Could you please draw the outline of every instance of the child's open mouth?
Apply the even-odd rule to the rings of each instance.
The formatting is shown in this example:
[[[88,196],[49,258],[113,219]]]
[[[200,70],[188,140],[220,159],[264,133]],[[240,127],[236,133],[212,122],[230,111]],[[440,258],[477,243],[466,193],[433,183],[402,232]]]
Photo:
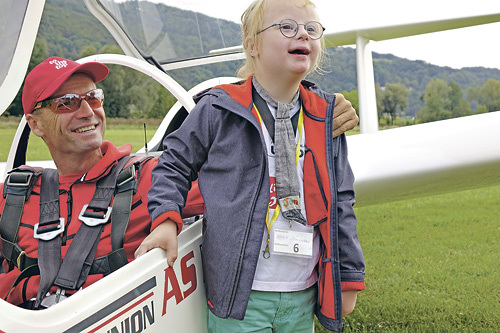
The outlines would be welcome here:
[[[303,55],[307,55],[309,54],[309,50],[301,48],[297,48],[299,49],[295,49],[288,52],[291,54]]]

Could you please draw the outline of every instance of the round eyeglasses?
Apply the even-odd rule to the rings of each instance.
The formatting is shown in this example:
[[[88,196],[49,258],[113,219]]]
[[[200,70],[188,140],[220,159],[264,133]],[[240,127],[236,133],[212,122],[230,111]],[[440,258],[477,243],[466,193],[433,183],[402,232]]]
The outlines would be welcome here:
[[[275,23],[265,28],[257,33],[257,35],[275,26],[279,26],[280,31],[282,35],[288,38],[292,38],[296,36],[298,32],[299,26],[303,26],[307,33],[310,38],[316,40],[321,38],[325,29],[319,22],[315,21],[311,21],[304,24],[298,24],[295,20],[291,19],[285,19],[278,23]]]

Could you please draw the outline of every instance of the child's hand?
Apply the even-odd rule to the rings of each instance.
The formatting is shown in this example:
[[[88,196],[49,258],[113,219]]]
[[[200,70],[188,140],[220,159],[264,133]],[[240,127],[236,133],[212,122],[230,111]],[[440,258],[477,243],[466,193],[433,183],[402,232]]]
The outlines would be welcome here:
[[[335,93],[336,97],[334,111],[333,134],[333,138],[345,132],[354,128],[358,124],[359,120],[355,110],[352,106],[351,102],[345,99],[343,95],[339,93]]]
[[[357,296],[357,291],[342,291],[342,316],[344,317],[350,314],[354,309],[356,304]]]
[[[167,261],[169,266],[172,266],[177,258],[178,253],[177,236],[177,225],[173,220],[167,219],[166,221],[158,225],[143,241],[135,252],[135,257],[137,258],[150,250],[154,248],[161,248],[167,251]]]

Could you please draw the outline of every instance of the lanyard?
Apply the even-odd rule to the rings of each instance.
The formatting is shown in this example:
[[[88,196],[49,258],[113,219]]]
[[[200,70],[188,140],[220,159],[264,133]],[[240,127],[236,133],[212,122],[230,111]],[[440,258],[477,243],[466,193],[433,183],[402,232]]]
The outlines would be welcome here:
[[[273,215],[269,221],[269,204],[267,208],[266,218],[267,238],[267,242],[265,250],[263,252],[263,257],[266,259],[270,257],[270,252],[269,248],[270,242],[270,235],[272,226],[278,217],[280,212],[280,207],[278,203],[274,211]],[[302,136],[303,128],[303,109],[302,104],[299,113],[298,125],[297,127],[299,135],[298,140],[296,147],[296,157],[295,161],[297,166],[299,160],[300,154],[300,145]],[[262,128],[262,118],[258,109],[254,103],[254,108],[258,117],[259,122]]]

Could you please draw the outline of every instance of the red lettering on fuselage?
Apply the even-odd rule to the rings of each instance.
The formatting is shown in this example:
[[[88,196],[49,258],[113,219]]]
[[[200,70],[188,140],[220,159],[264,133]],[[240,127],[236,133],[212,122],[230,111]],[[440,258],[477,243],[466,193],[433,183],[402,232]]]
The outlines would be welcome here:
[[[190,282],[191,286],[184,292],[184,299],[186,298],[196,290],[197,286],[196,272],[196,268],[194,264],[188,266],[187,264],[190,259],[194,258],[194,254],[192,250],[185,256],[181,260],[181,268],[182,280],[184,285],[188,285]]]
[[[195,252],[191,251],[182,258],[180,262],[180,269],[182,281],[184,286],[190,285],[188,289],[186,289],[183,294],[173,267],[169,267],[165,269],[164,299],[163,301],[162,316],[166,315],[167,306],[167,302],[174,296],[177,304],[178,304],[185,299],[195,291],[197,287],[197,283],[196,268],[194,264],[188,265],[189,260],[194,259],[194,253]]]

